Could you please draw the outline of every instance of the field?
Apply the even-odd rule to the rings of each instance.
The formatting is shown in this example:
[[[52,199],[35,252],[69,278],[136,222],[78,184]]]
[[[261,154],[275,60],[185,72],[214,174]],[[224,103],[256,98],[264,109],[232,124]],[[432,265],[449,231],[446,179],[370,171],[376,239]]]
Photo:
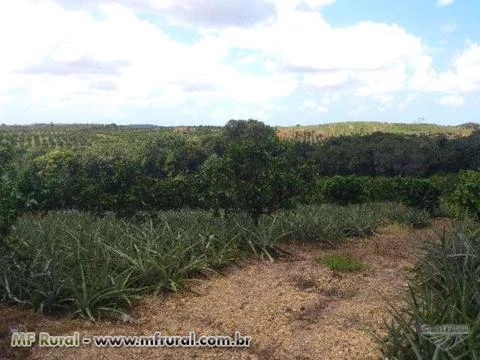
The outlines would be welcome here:
[[[173,128],[133,128],[113,126],[83,125],[33,125],[29,126],[0,126],[0,143],[10,145],[22,149],[85,149],[95,145],[123,146],[128,143],[139,144],[147,141],[154,136],[167,131],[173,131]]]
[[[224,269],[206,280],[198,278],[189,282],[190,292],[146,297],[131,312],[132,319],[128,322],[114,320],[92,323],[70,318],[57,319],[51,318],[45,319],[29,310],[17,311],[7,307],[0,308],[0,314],[10,322],[21,322],[32,331],[47,331],[66,334],[76,329],[86,336],[105,334],[149,335],[160,329],[169,334],[186,334],[191,330],[200,334],[230,334],[238,328],[243,335],[253,336],[254,346],[249,350],[221,349],[102,349],[88,348],[73,350],[45,349],[41,351],[25,351],[24,355],[36,359],[89,359],[98,356],[120,359],[136,356],[148,359],[168,358],[189,359],[231,358],[248,359],[347,359],[376,359],[376,345],[371,333],[384,331],[383,320],[388,314],[385,305],[385,298],[397,304],[402,304],[402,289],[409,271],[415,263],[415,250],[421,243],[420,239],[431,236],[431,230],[410,230],[406,227],[379,227],[377,236],[367,239],[351,239],[335,249],[326,249],[314,244],[283,243],[282,248],[290,253],[289,257],[272,262],[243,261],[240,268]],[[328,254],[346,254],[362,261],[367,266],[364,270],[353,272],[333,271],[317,262],[317,258]],[[433,226],[440,230],[447,222],[438,219]]]
[[[173,128],[76,125],[37,125],[29,127],[1,127],[0,176],[0,357],[33,359],[114,357],[127,359],[135,355],[151,358],[339,359],[410,358],[423,359],[474,358],[479,354],[478,275],[480,199],[480,159],[480,134],[472,124],[461,127],[370,123],[325,125],[300,130],[323,134],[301,137],[298,128],[276,129],[254,120],[231,121],[223,127],[187,127]],[[100,349],[90,346],[73,349],[11,348],[11,335],[17,331],[50,331],[55,336],[80,331],[83,336],[106,334],[151,335],[156,329],[173,336],[195,331],[201,335],[232,335],[237,330],[254,338],[252,347],[244,349]],[[469,330],[461,342],[438,342],[422,333],[422,329],[447,324],[465,325]]]
[[[27,126],[0,126],[0,144],[8,144],[19,148],[28,149],[36,148],[41,149],[83,149],[96,145],[122,146],[128,143],[136,145],[140,145],[160,134],[168,132],[173,132],[189,134],[199,134],[219,131],[222,127],[158,127],[150,125],[136,126],[98,125],[80,124],[76,125],[38,124]],[[477,127],[474,125],[445,126],[430,124],[404,124],[369,122],[345,122],[310,126],[276,127],[278,136],[282,138],[311,143],[338,136],[367,135],[376,132],[405,135],[444,135],[452,138],[470,136]]]
[[[431,124],[414,124],[392,123],[368,122],[343,122],[337,123],[307,126],[283,127],[277,127],[278,135],[283,138],[312,143],[328,138],[341,136],[366,135],[378,132],[405,135],[425,135],[429,136],[436,135],[445,135],[449,137],[457,137],[470,136],[476,127],[467,124],[456,126],[446,126]]]

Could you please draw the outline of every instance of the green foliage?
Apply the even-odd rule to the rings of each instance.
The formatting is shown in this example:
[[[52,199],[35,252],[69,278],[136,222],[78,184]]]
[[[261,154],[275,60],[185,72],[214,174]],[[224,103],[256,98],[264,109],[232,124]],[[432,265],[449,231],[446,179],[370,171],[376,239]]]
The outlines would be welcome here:
[[[165,177],[172,178],[176,176],[185,174],[197,171],[201,165],[206,159],[209,153],[212,149],[202,143],[202,139],[196,136],[173,133],[167,133],[161,135],[150,142],[146,147],[141,159],[144,169],[144,174],[156,177]]]
[[[354,176],[334,176],[324,181],[321,191],[324,199],[328,202],[341,204],[360,203],[365,199],[366,193],[362,180]]]
[[[223,158],[213,153],[205,162],[202,166],[201,173],[202,177],[207,185],[207,194],[206,194],[208,206],[218,213],[220,209],[229,209],[233,201],[233,195],[232,190],[229,186],[230,179],[226,168],[227,164]]]
[[[5,171],[5,169],[2,169],[2,174],[0,178],[0,201],[1,205],[0,210],[0,245],[2,242],[2,237],[7,234],[11,226],[15,220],[19,212],[19,205],[21,197],[14,185],[13,177],[12,171]]]
[[[423,209],[413,208],[408,207],[403,204],[394,204],[389,211],[388,218],[395,222],[409,227],[418,229],[426,227],[431,225],[430,215],[427,211]]]
[[[401,182],[398,190],[402,197],[402,201],[408,206],[428,210],[431,214],[439,207],[439,200],[441,192],[430,180],[426,179],[404,178]]]
[[[44,209],[61,209],[69,207],[72,202],[72,196],[75,191],[75,184],[76,179],[74,170],[75,166],[75,158],[73,152],[65,150],[56,150],[38,157],[27,163],[19,181],[19,185],[22,192],[32,197],[37,203],[39,208]]]
[[[473,132],[468,136],[451,139],[444,136],[411,136],[376,133],[364,136],[340,137],[325,140],[313,145],[278,139],[275,129],[255,120],[232,120],[223,128],[208,127],[170,128],[131,128],[119,126],[61,126],[41,125],[30,127],[5,127],[1,129],[6,139],[15,138],[17,150],[29,148],[19,168],[25,167],[20,176],[18,187],[22,196],[31,198],[38,203],[34,210],[77,209],[100,215],[110,210],[122,217],[134,216],[136,211],[149,211],[184,208],[210,208],[229,212],[246,211],[256,219],[262,214],[289,207],[296,203],[320,203],[326,201],[341,204],[377,201],[402,201],[409,205],[438,213],[439,201],[435,189],[439,189],[444,200],[452,191],[456,176],[438,177],[430,180],[409,178],[478,167],[480,163],[473,154],[480,152],[480,132]]]
[[[219,266],[239,257],[247,246],[239,235],[238,228],[208,214],[200,212],[162,213],[156,219],[137,224],[124,222],[110,217],[99,219],[80,213],[51,213],[44,217],[23,217],[7,240],[14,252],[0,255],[2,274],[0,281],[0,297],[1,301],[30,304],[42,312],[67,311],[90,318],[102,314],[122,311],[142,294],[159,289],[175,290],[183,286],[185,280],[194,273],[212,266]]]
[[[480,132],[476,131],[471,136],[449,139],[443,136],[434,137],[428,136],[412,136],[377,133],[364,136],[347,136],[328,139],[311,145],[313,150],[311,157],[314,161],[318,174],[323,176],[344,175],[381,176],[401,176],[424,177],[436,174],[443,174],[457,172],[462,169],[476,169],[480,166],[478,158],[472,154],[480,153]]]
[[[455,208],[454,211],[457,216],[462,216],[466,213],[478,219],[480,218],[480,172],[474,171],[464,171],[459,174],[458,185],[449,200]]]
[[[96,316],[122,312],[143,295],[148,292],[164,290],[177,290],[183,288],[187,279],[199,272],[217,268],[250,254],[269,259],[276,255],[274,244],[284,236],[274,217],[262,218],[257,227],[249,216],[241,214],[226,218],[221,218],[205,211],[184,210],[161,212],[145,217],[140,222],[127,222],[111,216],[96,218],[91,215],[75,211],[61,212],[51,212],[43,216],[23,216],[6,239],[10,251],[0,253],[0,267],[2,271],[0,282],[0,302],[27,304],[44,313],[68,312],[92,319]]]
[[[3,146],[0,149],[0,244],[3,244],[3,238],[9,231],[11,226],[22,209],[23,205],[23,199],[21,194],[18,190],[16,182],[17,174],[16,168],[12,163],[15,157],[14,151],[11,147]]]
[[[344,176],[337,175],[332,177],[321,177],[317,179],[316,186],[319,190],[303,197],[303,202],[310,203],[320,203],[327,202],[341,204],[371,202],[386,202],[384,201],[402,202],[408,206],[428,211],[433,214],[436,214],[440,205],[441,196],[445,197],[455,188],[454,184],[457,176],[451,175],[444,177],[437,176],[433,179],[427,178],[417,178],[396,176],[392,177],[379,177],[357,176],[350,175]]]
[[[335,246],[344,237],[365,237],[374,234],[378,227],[388,223],[397,222],[403,223],[407,221],[406,216],[410,209],[402,205],[395,203],[372,203],[368,204],[356,204],[345,206],[341,206],[328,204],[316,205],[304,205],[298,206],[294,209],[282,211],[278,215],[278,221],[289,238],[298,241],[321,242]]]
[[[342,230],[339,226],[339,219],[331,212],[337,207],[330,205],[321,205],[317,206],[309,205],[303,205],[291,210],[281,212],[279,215],[279,221],[282,225],[283,229],[288,233],[289,238],[296,241],[320,242],[329,243],[334,246],[342,236]]]
[[[459,181],[459,173],[451,173],[453,174],[439,175],[432,175],[429,179],[433,185],[441,191],[441,196],[445,196],[453,193],[456,189],[457,185]]]
[[[232,142],[245,141],[254,143],[259,143],[263,141],[268,141],[276,137],[275,129],[257,120],[250,119],[248,120],[230,120],[225,126],[223,130],[225,139],[227,143]]]
[[[274,130],[263,124],[253,120],[248,121],[230,121],[225,128],[226,145],[223,156],[212,155],[206,162],[202,168],[205,181],[208,185],[209,202],[215,209],[222,208],[235,211],[244,211],[251,215],[256,222],[261,214],[269,213],[289,205],[295,182],[294,174],[289,173],[287,163],[282,155],[284,148],[275,136]]]
[[[336,206],[332,205],[305,206],[259,217],[257,225],[249,214],[237,213],[221,217],[207,211],[197,210],[185,210],[138,213],[136,219],[127,221],[108,215],[101,218],[77,211],[50,212],[43,215],[24,215],[5,239],[6,251],[0,252],[0,266],[2,273],[0,280],[0,302],[26,304],[44,313],[68,312],[88,318],[125,311],[131,304],[145,294],[150,292],[181,289],[186,285],[186,281],[196,274],[221,267],[246,256],[253,256],[270,260],[282,253],[276,245],[282,239],[290,238],[299,241],[314,241],[334,245],[344,236],[362,236],[370,234],[380,225],[392,221],[387,217],[392,204],[371,204],[367,205]]]
[[[474,129],[478,129],[478,124],[458,126],[446,126],[431,124],[410,124],[392,123],[370,122],[342,122],[329,124],[306,126],[286,127],[281,127],[278,129],[284,138],[291,138],[300,141],[318,141],[326,137],[349,136],[363,136],[378,132],[393,134],[410,135],[433,135],[440,134],[459,137],[470,135]]]
[[[329,255],[322,258],[317,259],[318,262],[323,263],[327,266],[334,271],[345,272],[349,272],[360,271],[365,269],[365,265],[359,261],[348,256],[342,255]]]
[[[426,245],[421,259],[415,270],[415,275],[409,282],[409,291],[407,295],[407,305],[401,309],[390,307],[392,321],[387,324],[388,335],[378,339],[383,359],[476,359],[480,353],[480,284],[478,280],[478,272],[480,268],[480,243],[478,226],[473,228],[463,224],[438,235],[438,239]],[[469,328],[467,332],[456,335],[446,333],[434,336],[424,332],[427,327],[440,326],[451,327],[455,324]]]
[[[402,198],[400,190],[403,178],[399,176],[390,177],[382,176],[376,176],[374,177],[359,177],[362,181],[364,185],[367,195],[368,201],[401,201]]]

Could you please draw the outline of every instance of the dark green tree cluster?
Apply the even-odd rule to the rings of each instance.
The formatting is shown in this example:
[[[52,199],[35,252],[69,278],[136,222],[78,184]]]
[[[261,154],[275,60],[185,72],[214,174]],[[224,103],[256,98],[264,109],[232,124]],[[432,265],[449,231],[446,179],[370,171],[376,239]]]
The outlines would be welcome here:
[[[476,132],[468,137],[449,139],[443,135],[433,136],[400,135],[384,133],[375,133],[363,136],[348,136],[333,138],[307,146],[311,147],[310,153],[316,168],[317,174],[325,176],[344,175],[385,176],[407,176],[422,177],[455,172],[468,169],[478,169],[480,165],[480,132]]]
[[[148,211],[180,208],[184,207],[222,209],[229,211],[246,211],[256,220],[260,215],[288,206],[291,198],[296,192],[296,180],[285,155],[289,149],[288,144],[277,138],[274,129],[256,120],[240,121],[229,121],[222,133],[197,136],[175,133],[164,133],[130,156],[119,150],[104,153],[99,149],[76,153],[69,150],[55,150],[34,158],[27,162],[19,182],[20,190],[37,201],[37,209],[43,210],[64,209],[77,209],[99,214],[109,210],[121,215],[129,216],[140,210]]]
[[[215,210],[224,209],[235,211],[244,211],[249,213],[256,222],[261,214],[268,213],[290,206],[292,197],[296,192],[296,181],[295,174],[291,173],[287,159],[284,155],[288,148],[276,137],[274,129],[254,120],[246,121],[230,121],[224,128],[224,151],[222,155],[212,154],[203,165],[202,174],[207,184],[208,194],[208,202]]]
[[[449,198],[455,207],[455,212],[460,216],[464,215],[463,212],[476,219],[480,219],[480,172],[470,171],[462,171],[459,176],[458,186]]]
[[[442,193],[441,188],[436,181],[429,178],[419,178],[398,176],[390,177],[377,177],[346,175],[337,175],[335,176],[319,178],[316,184],[315,190],[311,192],[310,196],[305,202],[327,202],[345,205],[354,203],[392,201],[401,202],[408,206],[426,210],[432,213],[438,209],[440,200]]]
[[[11,226],[19,214],[23,207],[23,199],[17,188],[17,174],[14,162],[15,156],[14,150],[9,146],[1,146],[0,149],[0,244],[4,236],[8,233]]]
[[[208,128],[184,132],[164,131],[155,135],[150,141],[141,144],[133,142],[131,148],[98,145],[79,151],[60,149],[27,154],[22,162],[18,183],[13,187],[20,189],[22,196],[36,201],[35,209],[45,211],[55,209],[78,209],[100,214],[110,211],[122,216],[130,216],[139,211],[150,211],[190,207],[229,212],[238,211],[248,212],[255,220],[261,215],[300,202],[308,203],[322,201],[345,204],[367,201],[401,200],[409,205],[433,211],[438,205],[439,196],[457,189],[453,181],[445,181],[445,174],[453,174],[461,170],[477,170],[480,165],[480,132],[464,138],[449,139],[445,137],[410,136],[378,133],[362,136],[347,136],[329,139],[313,144],[309,144],[279,139],[274,128],[255,120],[231,120],[222,130]],[[5,163],[14,155],[3,151],[0,159]]]

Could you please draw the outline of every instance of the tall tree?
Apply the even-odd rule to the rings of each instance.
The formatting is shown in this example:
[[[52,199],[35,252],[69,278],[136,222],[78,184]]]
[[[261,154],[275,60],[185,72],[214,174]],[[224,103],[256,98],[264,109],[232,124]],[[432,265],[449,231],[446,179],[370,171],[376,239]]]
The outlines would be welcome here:
[[[209,185],[209,194],[214,206],[229,210],[246,211],[257,223],[261,214],[272,212],[280,208],[290,205],[291,196],[295,193],[294,188],[295,183],[293,174],[288,171],[288,163],[284,155],[285,146],[275,135],[274,129],[256,120],[232,120],[224,128],[225,144],[224,156],[212,155],[203,166],[203,171]]]

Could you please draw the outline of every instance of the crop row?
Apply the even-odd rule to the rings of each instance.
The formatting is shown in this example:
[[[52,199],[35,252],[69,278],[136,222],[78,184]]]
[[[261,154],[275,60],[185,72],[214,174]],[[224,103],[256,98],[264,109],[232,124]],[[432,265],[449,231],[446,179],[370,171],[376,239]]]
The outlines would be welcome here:
[[[378,204],[374,205],[324,206],[305,206],[261,217],[257,226],[248,215],[241,213],[218,217],[207,211],[193,210],[165,211],[127,222],[110,216],[99,218],[76,211],[51,212],[45,215],[25,215],[19,219],[2,245],[7,251],[0,253],[0,267],[2,271],[0,282],[0,302],[27,304],[44,313],[67,312],[90,318],[100,315],[109,315],[125,311],[132,302],[149,292],[163,290],[176,290],[185,286],[186,280],[199,273],[204,273],[250,255],[271,259],[281,253],[278,242],[286,238],[298,241],[312,241],[335,245],[345,236],[368,236],[383,224],[394,222],[411,224],[412,218],[423,219],[425,226],[428,222],[427,214],[396,204]]]

